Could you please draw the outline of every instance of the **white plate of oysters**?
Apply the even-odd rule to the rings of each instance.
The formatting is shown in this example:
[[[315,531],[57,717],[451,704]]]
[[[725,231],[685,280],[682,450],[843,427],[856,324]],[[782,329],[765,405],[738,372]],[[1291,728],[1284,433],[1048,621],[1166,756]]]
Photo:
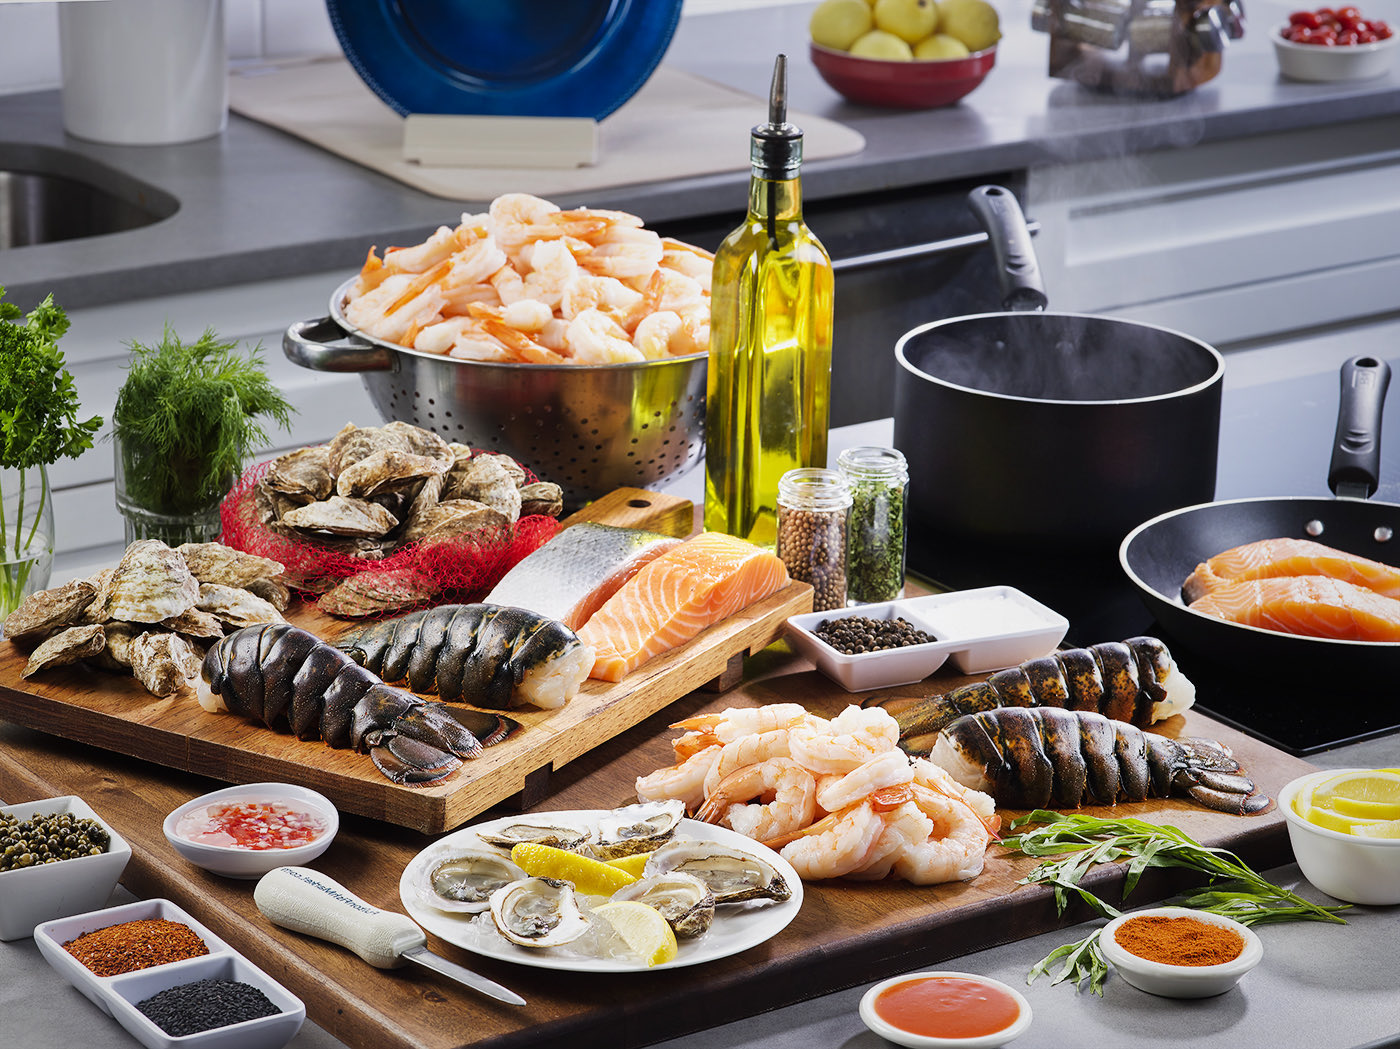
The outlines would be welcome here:
[[[681,803],[642,803],[613,810],[570,810],[508,816],[448,834],[409,861],[400,879],[400,896],[408,914],[427,931],[472,953],[534,967],[593,972],[648,971],[694,965],[733,955],[770,939],[788,925],[800,910],[804,888],[794,869],[773,850],[730,829],[685,818]],[[508,861],[511,846],[522,841],[536,841],[606,859],[628,854],[617,849],[651,852],[642,879],[611,897],[640,899],[660,909],[677,932],[678,953],[673,960],[650,967],[630,953],[590,909],[607,898],[579,894],[526,875]]]

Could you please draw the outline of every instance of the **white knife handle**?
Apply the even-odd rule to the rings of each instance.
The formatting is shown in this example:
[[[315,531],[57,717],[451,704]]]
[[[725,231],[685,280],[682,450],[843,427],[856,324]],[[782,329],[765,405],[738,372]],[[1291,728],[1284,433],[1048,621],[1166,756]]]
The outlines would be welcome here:
[[[284,866],[270,871],[259,880],[254,892],[254,900],[260,911],[273,923],[346,947],[376,968],[394,968],[407,963],[402,956],[407,949],[426,944],[425,933],[407,916],[382,910],[365,902],[339,884],[316,871],[304,867]]]

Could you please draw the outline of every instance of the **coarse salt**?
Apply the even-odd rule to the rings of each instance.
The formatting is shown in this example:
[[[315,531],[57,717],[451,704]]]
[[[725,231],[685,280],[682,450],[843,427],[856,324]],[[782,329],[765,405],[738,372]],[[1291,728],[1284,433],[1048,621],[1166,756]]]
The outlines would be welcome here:
[[[1030,608],[1008,597],[996,596],[992,597],[971,597],[919,609],[918,616],[932,627],[939,637],[947,640],[1017,633],[1046,627],[1047,621]]]

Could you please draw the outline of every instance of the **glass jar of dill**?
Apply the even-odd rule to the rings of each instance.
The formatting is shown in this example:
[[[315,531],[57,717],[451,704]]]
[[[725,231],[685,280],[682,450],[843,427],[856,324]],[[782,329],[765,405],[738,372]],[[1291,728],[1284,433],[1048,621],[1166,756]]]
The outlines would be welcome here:
[[[908,474],[906,458],[896,449],[860,445],[841,451],[837,467],[849,485],[852,500],[848,525],[848,560],[847,601],[851,605],[895,600],[903,595],[906,551],[906,519],[905,514]]]

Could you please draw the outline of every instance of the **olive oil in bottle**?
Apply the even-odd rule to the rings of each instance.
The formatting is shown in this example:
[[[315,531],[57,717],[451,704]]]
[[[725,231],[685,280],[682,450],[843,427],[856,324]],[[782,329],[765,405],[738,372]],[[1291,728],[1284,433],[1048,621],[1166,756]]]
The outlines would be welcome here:
[[[786,58],[780,54],[775,64],[767,122],[751,129],[751,174],[747,217],[721,244],[714,258],[707,391],[705,527],[770,547],[776,542],[778,480],[791,469],[826,466],[830,387],[834,275],[826,250],[803,222],[800,179],[802,132],[786,120]]]

